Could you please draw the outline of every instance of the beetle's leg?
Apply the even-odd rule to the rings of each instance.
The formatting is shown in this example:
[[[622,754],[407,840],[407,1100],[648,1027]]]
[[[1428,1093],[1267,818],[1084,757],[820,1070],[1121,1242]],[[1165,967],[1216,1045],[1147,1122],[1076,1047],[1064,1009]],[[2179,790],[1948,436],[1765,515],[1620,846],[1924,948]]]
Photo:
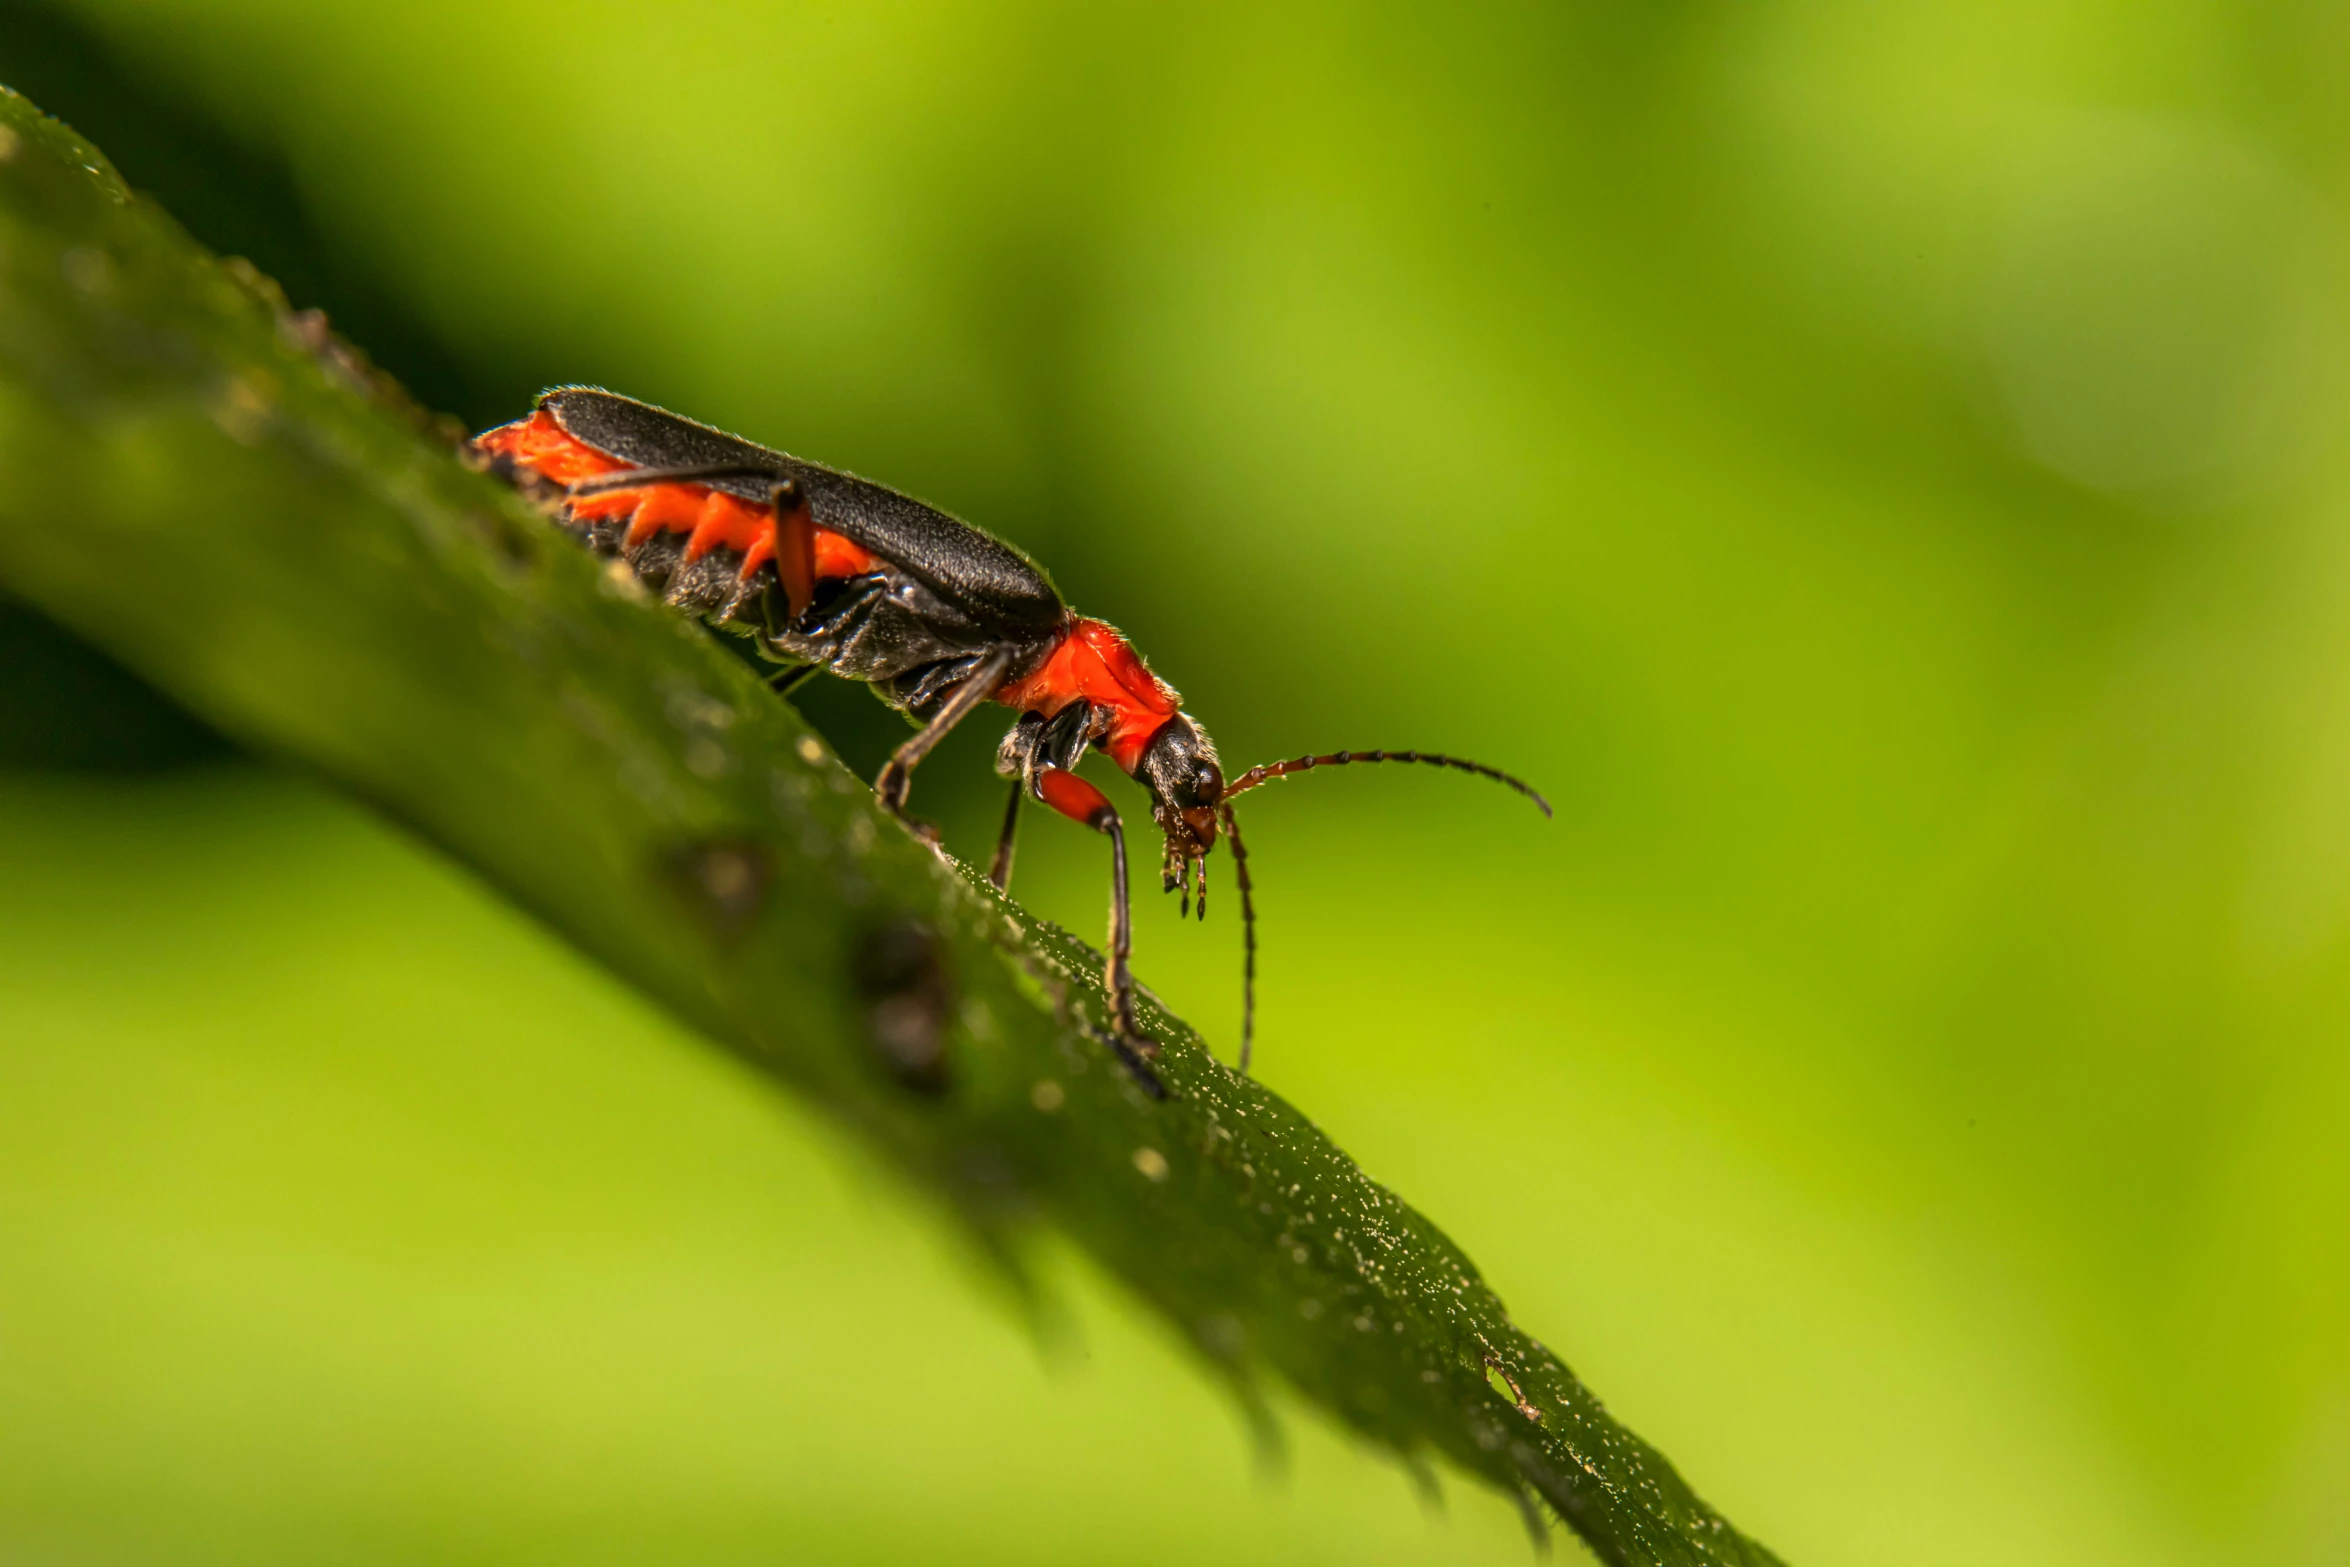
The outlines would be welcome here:
[[[989,875],[990,882],[1000,891],[1008,889],[1022,793],[1033,788],[1033,777],[1041,767],[1074,770],[1092,744],[1095,709],[1093,703],[1081,698],[1064,706],[1049,722],[1036,712],[1025,713],[998,750],[997,772],[1014,780]]]
[[[1074,771],[1094,742],[1097,711],[1091,700],[1080,698],[1066,704],[1050,719],[1045,721],[1033,758],[1036,764]]]
[[[875,779],[874,789],[886,808],[905,820],[905,804],[913,768],[966,716],[991,697],[1003,681],[1015,654],[1010,646],[1000,646],[987,653],[975,670],[951,693],[923,729],[897,748]]]
[[[1095,711],[1093,703],[1081,698],[1064,706],[1050,721],[1033,712],[1024,715],[999,753],[998,770],[1016,776],[990,872],[991,882],[1001,891],[1008,887],[1021,794],[1034,787],[1033,778],[1039,769],[1075,770],[1091,745]]]
[[[795,623],[811,605],[815,595],[815,525],[803,487],[790,477],[780,477],[771,485],[769,498],[774,530],[774,568],[778,585],[785,594],[790,617]]]
[[[623,490],[676,482],[703,482],[715,479],[766,479],[778,484],[794,482],[775,471],[772,465],[729,461],[667,467],[627,468],[577,481],[565,487],[569,495],[584,498]]]
[[[1139,1061],[1159,1055],[1159,1046],[1141,1033],[1134,1014],[1131,970],[1131,917],[1127,857],[1120,818],[1111,802],[1095,787],[1072,772],[1047,765],[1035,770],[1031,787],[1040,800],[1063,815],[1110,837],[1114,854],[1106,980],[1112,1006],[1116,1044],[1146,1086],[1164,1092]]]
[[[781,630],[776,621],[774,596],[776,589],[771,585],[760,593],[761,626],[753,630],[753,641],[762,654],[778,662],[794,657],[778,646]],[[787,696],[820,670],[822,666],[814,661],[796,663],[764,678],[769,686],[779,697]]]
[[[1027,786],[1025,780],[1016,777],[1012,781],[998,841],[988,874],[990,883],[1000,892],[1007,891],[1013,863],[1020,808]]]
[[[994,768],[998,775],[1011,780],[1011,791],[989,873],[990,882],[999,891],[1007,890],[1012,868],[1021,797],[1031,786],[1046,723],[1039,712],[1023,712],[999,745]]]

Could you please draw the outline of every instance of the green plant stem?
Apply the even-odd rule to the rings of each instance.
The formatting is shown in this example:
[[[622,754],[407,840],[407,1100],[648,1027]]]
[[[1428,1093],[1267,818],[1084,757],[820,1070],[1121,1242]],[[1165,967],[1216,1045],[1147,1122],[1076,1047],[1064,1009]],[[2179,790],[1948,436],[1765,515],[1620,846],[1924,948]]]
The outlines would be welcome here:
[[[1165,1103],[1142,1095],[1098,1040],[1106,1011],[1096,955],[900,830],[800,720],[706,634],[564,540],[510,491],[456,461],[451,438],[248,269],[210,257],[68,130],[12,94],[0,106],[0,578],[248,745],[314,770],[409,826],[693,1026],[849,1125],[1001,1252],[1024,1223],[1056,1224],[1151,1304],[1247,1399],[1266,1368],[1358,1433],[1415,1463],[1434,1453],[1527,1502],[1541,1497],[1608,1563],[1773,1562],[1698,1499],[1663,1457],[1616,1423],[1556,1357],[1518,1329],[1461,1251],[1273,1094],[1216,1063],[1192,1031],[1143,994],[1143,1026],[1164,1044]]]

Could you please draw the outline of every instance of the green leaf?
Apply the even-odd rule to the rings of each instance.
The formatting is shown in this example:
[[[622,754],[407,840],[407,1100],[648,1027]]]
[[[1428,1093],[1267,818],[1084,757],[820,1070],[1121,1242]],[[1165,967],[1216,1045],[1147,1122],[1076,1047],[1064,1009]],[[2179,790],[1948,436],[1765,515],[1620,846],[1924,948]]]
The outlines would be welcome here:
[[[707,634],[565,540],[514,494],[455,459],[456,439],[243,264],[211,258],[72,133],[11,93],[0,108],[0,579],[224,729],[360,795],[446,851],[674,1013],[847,1125],[1007,1259],[1023,1225],[1057,1225],[1161,1312],[1254,1409],[1265,1369],[1354,1430],[1418,1466],[1434,1454],[1521,1498],[1539,1530],[1538,1496],[1609,1563],[1774,1562],[1699,1500],[1663,1457],[1616,1423],[1556,1356],[1518,1329],[1469,1261],[1434,1225],[1366,1177],[1294,1108],[1218,1063],[1192,1031],[1143,994],[1171,1100],[1146,1098],[1098,1040],[1106,1007],[1097,955],[901,830],[795,714]]]

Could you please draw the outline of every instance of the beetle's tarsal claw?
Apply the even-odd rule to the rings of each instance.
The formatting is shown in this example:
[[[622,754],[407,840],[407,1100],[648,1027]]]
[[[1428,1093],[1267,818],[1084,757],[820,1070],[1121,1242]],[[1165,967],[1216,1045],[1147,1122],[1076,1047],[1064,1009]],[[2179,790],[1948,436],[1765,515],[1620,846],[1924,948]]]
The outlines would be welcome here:
[[[1160,1053],[1155,1042],[1139,1035],[1129,1036],[1114,1031],[1110,1037],[1110,1043],[1114,1052],[1145,1093],[1153,1099],[1165,1100],[1171,1097],[1164,1082],[1148,1063]]]

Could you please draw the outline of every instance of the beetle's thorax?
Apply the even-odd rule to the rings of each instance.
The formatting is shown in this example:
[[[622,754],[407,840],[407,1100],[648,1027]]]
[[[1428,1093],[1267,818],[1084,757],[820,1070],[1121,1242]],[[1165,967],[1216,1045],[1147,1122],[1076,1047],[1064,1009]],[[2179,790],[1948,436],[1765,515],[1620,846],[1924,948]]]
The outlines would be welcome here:
[[[1006,773],[1034,765],[1036,757],[1057,758],[1052,765],[1067,767],[1088,747],[1098,747],[1149,792],[1154,819],[1167,838],[1170,866],[1202,857],[1213,844],[1223,780],[1215,748],[1203,729],[1180,708],[1180,695],[1152,672],[1122,635],[1102,621],[1079,618],[1034,668],[999,690],[996,700],[1025,714],[998,761]]]
[[[1149,742],[1179,711],[1181,696],[1155,675],[1121,634],[1101,620],[1079,618],[1034,669],[1001,689],[994,698],[1001,704],[1051,720],[1076,701],[1091,703],[1096,732],[1091,738],[1123,771],[1135,776]]]

